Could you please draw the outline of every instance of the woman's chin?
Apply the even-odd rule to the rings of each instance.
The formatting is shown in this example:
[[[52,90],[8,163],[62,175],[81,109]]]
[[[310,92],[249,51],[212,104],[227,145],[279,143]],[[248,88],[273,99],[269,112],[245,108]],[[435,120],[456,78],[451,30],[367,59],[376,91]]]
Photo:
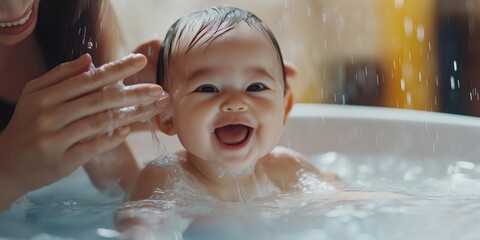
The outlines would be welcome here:
[[[23,41],[29,37],[32,33],[34,28],[33,26],[32,29],[28,29],[25,31],[17,35],[0,35],[0,46],[8,47],[11,46],[15,45]]]

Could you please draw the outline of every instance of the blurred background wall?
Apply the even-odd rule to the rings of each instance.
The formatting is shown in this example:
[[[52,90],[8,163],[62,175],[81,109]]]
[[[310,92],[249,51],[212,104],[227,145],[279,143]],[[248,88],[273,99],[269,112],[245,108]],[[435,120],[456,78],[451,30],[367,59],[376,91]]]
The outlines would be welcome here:
[[[394,107],[480,116],[480,21],[480,0],[261,0],[138,0],[134,1],[113,0],[126,45],[124,52],[131,51],[140,44],[149,40],[163,38],[169,26],[177,19],[188,12],[212,5],[231,5],[248,9],[265,21],[276,35],[285,58],[296,65],[299,71],[298,77],[292,84],[297,102],[347,104]]]

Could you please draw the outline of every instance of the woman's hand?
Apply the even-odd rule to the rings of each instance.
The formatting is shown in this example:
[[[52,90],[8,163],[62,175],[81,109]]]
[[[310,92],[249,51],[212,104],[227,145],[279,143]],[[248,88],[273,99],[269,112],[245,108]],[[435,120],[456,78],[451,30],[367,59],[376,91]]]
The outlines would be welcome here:
[[[163,90],[160,86],[152,84],[142,84],[126,87],[108,87],[140,71],[146,64],[146,58],[140,54],[132,54],[117,61],[106,64],[98,68],[93,68],[90,56],[84,55],[76,60],[59,66],[37,79],[33,80],[26,85],[18,102],[13,116],[8,126],[0,135],[0,188],[2,192],[0,199],[0,209],[5,209],[17,198],[29,191],[52,183],[66,176],[96,156],[114,148],[124,141],[130,130],[128,124],[141,120],[145,120],[163,111],[166,106]],[[122,111],[121,107],[135,106]]]

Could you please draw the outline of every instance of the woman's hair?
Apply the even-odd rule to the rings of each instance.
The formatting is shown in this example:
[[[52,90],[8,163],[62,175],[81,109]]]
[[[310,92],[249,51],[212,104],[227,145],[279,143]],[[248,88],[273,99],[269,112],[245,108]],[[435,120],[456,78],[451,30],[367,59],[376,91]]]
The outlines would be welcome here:
[[[100,19],[103,0],[41,0],[39,7],[37,21],[38,21],[35,33],[49,70],[62,63],[73,60],[86,53],[90,53],[94,59],[98,51],[96,46],[98,29],[100,24],[98,20]]]
[[[240,8],[220,6],[221,7],[212,7],[191,13],[177,20],[170,28],[167,33],[159,53],[157,69],[157,84],[165,87],[166,70],[167,70],[171,61],[172,52],[182,49],[185,54],[193,48],[209,44],[217,38],[235,28],[239,23],[243,22],[247,23],[250,27],[257,30],[265,35],[271,42],[276,52],[279,62],[282,66],[282,78],[286,83],[285,71],[283,65],[283,59],[281,51],[277,41],[268,26],[256,16],[252,13],[246,10]],[[181,44],[186,41],[188,44]]]

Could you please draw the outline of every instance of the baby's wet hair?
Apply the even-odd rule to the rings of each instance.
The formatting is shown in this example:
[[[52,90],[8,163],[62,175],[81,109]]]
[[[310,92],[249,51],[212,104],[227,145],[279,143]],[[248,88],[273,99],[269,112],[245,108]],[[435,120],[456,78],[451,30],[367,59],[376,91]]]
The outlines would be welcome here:
[[[169,29],[163,42],[158,56],[157,75],[156,83],[167,89],[166,82],[167,70],[171,62],[171,58],[173,51],[182,50],[185,54],[193,48],[210,44],[214,40],[238,26],[241,22],[245,22],[249,26],[254,29],[265,35],[275,49],[280,66],[283,80],[286,85],[285,70],[283,66],[283,57],[278,43],[272,32],[268,26],[254,14],[246,10],[234,7],[222,6],[215,6],[191,13],[177,20]],[[188,40],[186,44],[180,44],[181,40]],[[192,37],[187,37],[189,33],[194,33]]]

